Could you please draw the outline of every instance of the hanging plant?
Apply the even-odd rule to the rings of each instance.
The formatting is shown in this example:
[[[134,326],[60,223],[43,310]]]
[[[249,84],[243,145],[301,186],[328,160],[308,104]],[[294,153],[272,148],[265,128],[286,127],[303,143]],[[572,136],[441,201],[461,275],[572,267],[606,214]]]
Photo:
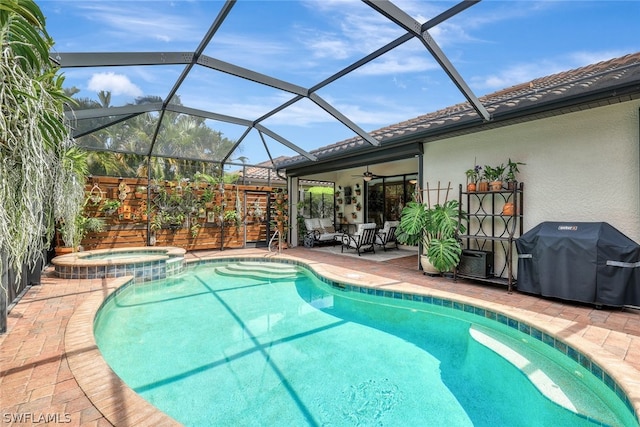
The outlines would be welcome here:
[[[116,199],[107,199],[103,204],[101,208],[105,215],[111,215],[117,211],[120,207],[122,203],[121,202],[120,200]]]
[[[190,230],[190,234],[192,238],[196,238],[198,234],[201,227],[201,225],[199,222],[195,222],[191,225]]]
[[[265,215],[264,211],[261,206],[259,200],[255,200],[253,206],[253,215],[260,221],[264,221]]]
[[[98,183],[95,183],[89,193],[89,199],[93,205],[98,205],[102,199],[103,197],[102,195],[103,193],[99,186],[98,187]]]
[[[64,215],[65,223],[71,228],[76,216],[82,208],[84,197],[84,172],[63,164],[65,152],[72,146],[65,120],[63,108],[65,102],[72,102],[64,93],[62,87],[63,77],[56,74],[48,55],[54,43],[45,31],[45,18],[38,6],[31,0],[4,2],[0,12],[0,33],[2,37],[2,49],[0,53],[0,73],[2,77],[0,128],[0,151],[2,159],[0,163],[0,237],[0,273],[6,272],[6,267],[11,267],[17,274],[17,284],[25,263],[33,267],[49,246],[53,236],[55,220],[54,207],[61,202],[66,205],[57,209],[58,214]],[[6,292],[8,283],[2,281],[2,290]],[[66,189],[72,189],[72,193],[66,193]]]

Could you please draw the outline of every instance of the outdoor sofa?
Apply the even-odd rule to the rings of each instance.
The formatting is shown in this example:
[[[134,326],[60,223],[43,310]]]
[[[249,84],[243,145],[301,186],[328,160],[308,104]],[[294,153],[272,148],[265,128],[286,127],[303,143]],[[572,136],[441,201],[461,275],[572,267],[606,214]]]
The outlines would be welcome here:
[[[304,247],[312,247],[319,244],[337,244],[336,236],[342,236],[343,233],[336,231],[332,221],[330,218],[312,218],[304,220],[306,231],[304,239]]]

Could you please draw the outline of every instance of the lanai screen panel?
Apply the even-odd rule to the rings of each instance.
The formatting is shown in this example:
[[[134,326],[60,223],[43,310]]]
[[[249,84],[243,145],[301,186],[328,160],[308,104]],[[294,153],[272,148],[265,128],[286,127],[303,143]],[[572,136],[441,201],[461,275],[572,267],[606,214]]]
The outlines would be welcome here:
[[[135,154],[142,155],[148,155],[151,145],[151,138],[153,134],[153,130],[157,127],[159,115],[157,112],[150,112],[141,114],[123,121],[126,116],[111,116],[104,118],[98,118],[82,120],[77,120],[77,130],[88,129],[92,126],[105,120],[114,124],[111,125],[82,136],[75,138],[79,146],[92,150]]]
[[[286,91],[200,65],[196,65],[190,72],[188,78],[182,83],[177,92],[182,105],[229,117],[229,118],[252,122],[258,119],[280,105],[292,99],[295,95]]]
[[[248,1],[235,3],[227,17],[205,49],[204,54],[251,70],[305,87],[310,88],[406,32],[364,3],[359,1],[337,2],[303,2],[291,1],[274,3],[269,1]],[[428,16],[440,12],[449,5],[422,3],[419,8]]]
[[[192,115],[167,111],[164,115],[153,149],[153,155],[164,156],[182,159],[198,159],[208,161],[221,161],[233,147],[235,141],[228,138],[212,126],[213,121]]]
[[[353,130],[333,116],[320,105],[307,98],[302,98],[285,109],[266,119],[261,123],[267,128],[294,145],[308,152],[324,145],[329,135],[336,141],[341,141],[358,135]],[[359,117],[359,106],[346,102],[338,105],[333,104],[330,111],[340,116],[344,116],[350,120],[345,114]],[[300,154],[291,147],[291,155],[296,156]],[[300,128],[306,129],[304,133],[300,133]],[[355,126],[361,130],[360,126],[350,121]]]

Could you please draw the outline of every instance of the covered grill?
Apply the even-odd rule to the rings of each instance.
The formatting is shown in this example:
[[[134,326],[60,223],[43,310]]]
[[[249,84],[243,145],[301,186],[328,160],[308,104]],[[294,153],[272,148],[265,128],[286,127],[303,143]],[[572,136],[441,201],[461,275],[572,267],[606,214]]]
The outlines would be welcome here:
[[[518,251],[518,274],[517,287],[520,291],[568,300],[611,306],[620,306],[627,305],[640,306],[640,246],[605,221],[591,223],[583,222],[543,222],[516,240],[516,247]]]

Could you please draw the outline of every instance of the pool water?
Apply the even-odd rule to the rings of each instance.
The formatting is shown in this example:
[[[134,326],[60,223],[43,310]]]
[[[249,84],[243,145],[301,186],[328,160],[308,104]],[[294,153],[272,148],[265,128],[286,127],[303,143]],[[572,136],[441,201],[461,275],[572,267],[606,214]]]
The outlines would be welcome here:
[[[107,362],[130,387],[157,407],[187,426],[491,426],[637,426],[635,418],[609,388],[577,363],[547,345],[502,324],[472,314],[423,303],[348,292],[324,284],[305,269],[288,265],[242,267],[215,263],[199,266],[176,278],[143,285],[132,285],[109,300],[97,315],[95,326],[96,341]]]

